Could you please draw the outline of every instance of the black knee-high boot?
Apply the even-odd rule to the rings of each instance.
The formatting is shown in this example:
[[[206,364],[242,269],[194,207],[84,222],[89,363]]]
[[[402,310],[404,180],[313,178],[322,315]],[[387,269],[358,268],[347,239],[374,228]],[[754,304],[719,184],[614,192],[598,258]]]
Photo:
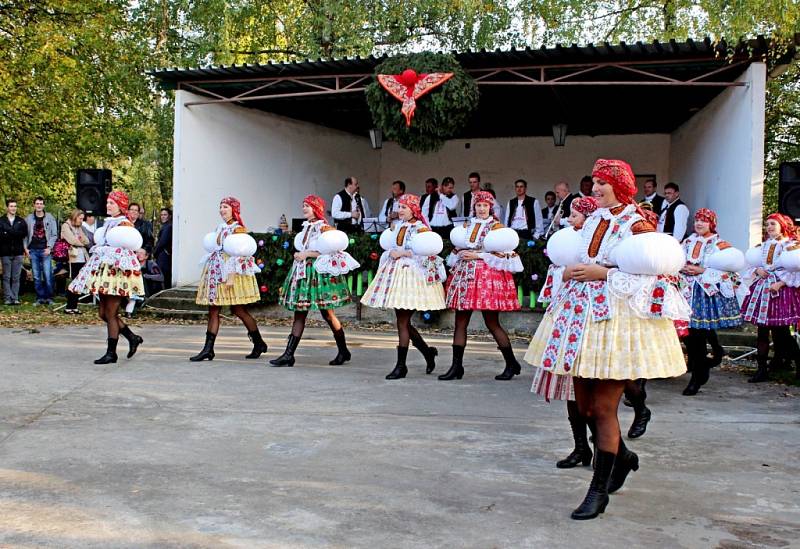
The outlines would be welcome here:
[[[690,329],[690,334],[686,339],[686,343],[691,375],[690,380],[682,394],[686,396],[691,396],[696,395],[702,385],[708,381],[710,364],[707,359],[706,352],[706,340],[704,331],[694,329]]]
[[[561,469],[566,468],[573,468],[579,465],[587,466],[591,463],[593,454],[588,442],[586,433],[587,427],[586,421],[581,417],[570,417],[569,421],[571,428],[575,445],[574,449],[566,458],[561,460],[556,463],[556,467]]]
[[[393,370],[384,379],[391,380],[406,378],[407,372],[406,360],[408,352],[408,347],[397,346],[397,361]]]
[[[128,340],[129,346],[129,350],[127,354],[127,358],[132,358],[137,351],[139,345],[143,343],[143,338],[138,335],[133,333],[127,325],[120,330],[120,334]]]
[[[438,380],[447,380],[462,379],[464,373],[463,362],[463,357],[465,349],[465,346],[461,345],[452,345],[453,353],[452,362],[451,366],[446,373],[438,376]]]
[[[637,471],[639,467],[639,460],[637,454],[627,449],[622,439],[620,437],[619,447],[614,465],[608,487],[608,494],[613,493],[619,490],[623,485],[628,475],[632,471]]]
[[[336,357],[328,363],[330,365],[341,365],[350,360],[351,358],[351,354],[348,349],[346,343],[345,333],[343,328],[338,328],[340,329],[332,332],[336,343],[338,351]]]
[[[435,360],[438,354],[438,349],[427,344],[416,329],[412,329],[410,332],[410,337],[412,345],[421,352],[426,362],[426,374],[431,374],[434,370],[436,365]]]
[[[253,348],[250,354],[246,355],[245,359],[257,359],[264,353],[268,352],[268,347],[266,343],[263,339],[258,329],[252,331],[248,331],[248,336],[253,344]]]
[[[709,361],[709,367],[711,368],[719,366],[722,362],[725,353],[724,349],[719,342],[718,336],[715,330],[710,329],[706,331],[707,333],[707,340],[712,349],[712,357]]]
[[[189,360],[193,362],[208,360],[210,361],[214,359],[215,355],[214,350],[214,345],[216,337],[216,334],[210,332],[206,332],[206,337],[204,346],[200,353],[189,358]]]
[[[118,358],[116,351],[117,343],[119,338],[107,338],[107,350],[105,354],[98,359],[94,360],[94,364],[103,364],[116,363]]]
[[[295,360],[294,354],[300,341],[299,337],[290,334],[288,337],[286,349],[281,356],[268,362],[274,367],[293,367]]]
[[[495,376],[495,380],[511,380],[515,375],[519,375],[521,372],[521,367],[514,355],[512,347],[510,345],[507,347],[499,347],[505,361],[505,367],[502,373]]]
[[[571,513],[571,518],[577,520],[586,520],[595,518],[600,514],[604,512],[609,501],[608,488],[611,473],[613,469],[616,456],[612,453],[600,450],[595,453],[595,467],[593,477],[591,481],[589,489],[582,503]]]

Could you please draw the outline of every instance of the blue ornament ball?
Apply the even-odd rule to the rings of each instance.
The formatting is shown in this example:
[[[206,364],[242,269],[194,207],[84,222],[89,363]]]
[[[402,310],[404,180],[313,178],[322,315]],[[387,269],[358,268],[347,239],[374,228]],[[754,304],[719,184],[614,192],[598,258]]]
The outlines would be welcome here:
[[[370,238],[373,240],[377,240],[378,238],[378,234],[376,233],[374,233],[370,235]]]
[[[289,247],[289,243],[288,241],[284,241],[282,245],[283,249],[288,249]]]
[[[534,247],[535,243],[533,240],[529,240],[528,242],[527,240],[527,246],[530,247]]]

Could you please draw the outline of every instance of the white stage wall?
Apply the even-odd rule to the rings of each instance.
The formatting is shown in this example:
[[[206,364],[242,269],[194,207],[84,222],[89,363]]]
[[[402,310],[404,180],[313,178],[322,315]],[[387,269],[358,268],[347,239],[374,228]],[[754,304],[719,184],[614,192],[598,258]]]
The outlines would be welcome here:
[[[353,175],[364,181],[377,180],[380,156],[371,148],[369,139],[266,113],[229,104],[185,107],[184,103],[205,98],[179,89],[176,93],[174,151],[174,171],[173,280],[179,285],[198,281],[201,271],[198,261],[203,254],[202,237],[219,223],[218,207],[221,197],[233,195],[242,200],[242,217],[250,230],[260,231],[277,226],[281,214],[286,214],[290,224],[292,217],[300,217],[300,203],[307,194],[318,194],[328,201],[341,189],[346,176]],[[378,191],[363,190],[373,207]]]
[[[761,241],[762,231],[762,200],[764,173],[764,124],[766,68],[764,63],[752,63],[738,80],[746,82],[748,86],[728,88],[672,134],[670,150],[670,177],[680,185],[682,198],[693,212],[700,207],[707,207],[717,211],[719,218],[718,233],[737,247],[745,248]]]

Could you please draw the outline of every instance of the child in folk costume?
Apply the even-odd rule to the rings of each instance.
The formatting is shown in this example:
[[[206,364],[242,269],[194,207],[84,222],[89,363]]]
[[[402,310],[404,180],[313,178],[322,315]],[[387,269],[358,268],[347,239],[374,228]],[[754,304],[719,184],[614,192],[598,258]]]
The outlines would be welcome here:
[[[678,272],[685,262],[679,243],[667,235],[657,233],[648,213],[637,207],[633,198],[637,191],[634,173],[624,161],[599,159],[593,169],[593,196],[598,200],[598,210],[588,218],[582,230],[579,263],[566,267],[563,277],[566,282],[547,310],[534,336],[528,353],[534,364],[555,374],[571,374],[579,412],[594,427],[596,448],[594,474],[584,502],[572,512],[572,519],[591,519],[604,511],[610,494],[621,488],[630,471],[638,469],[638,456],[626,448],[620,433],[617,410],[627,380],[672,377],[685,373],[682,349],[672,320],[688,320],[690,308],[676,286]]]
[[[380,242],[385,251],[381,257],[378,272],[362,297],[361,303],[374,308],[395,309],[398,332],[397,362],[392,372],[385,377],[390,380],[404,378],[407,374],[406,360],[409,341],[422,353],[426,361],[426,373],[430,374],[435,369],[435,358],[438,353],[437,348],[428,346],[419,333],[410,323],[414,311],[440,310],[445,308],[443,282],[446,276],[442,259],[436,255],[442,251],[442,239],[427,226],[421,213],[419,197],[411,194],[405,194],[398,199],[399,204],[398,215],[402,222],[382,233]]]
[[[93,363],[98,364],[116,363],[118,358],[116,351],[118,338],[120,334],[128,340],[129,346],[127,357],[131,358],[136,352],[143,339],[131,331],[118,315],[118,309],[123,299],[144,294],[144,286],[140,264],[136,257],[135,250],[142,246],[142,237],[126,217],[129,201],[128,197],[123,191],[112,191],[108,196],[106,207],[108,216],[105,221],[104,226],[96,231],[94,237],[94,246],[89,259],[69,286],[69,291],[78,295],[89,293],[99,296],[99,316],[107,325],[107,349],[105,354]]]
[[[800,355],[797,344],[790,332],[790,326],[798,324],[800,317],[800,273],[790,271],[785,268],[782,256],[798,248],[797,229],[791,218],[783,214],[775,213],[768,216],[766,224],[767,239],[758,247],[747,251],[747,259],[752,267],[745,275],[745,279],[755,279],[750,286],[750,294],[746,297],[742,306],[743,319],[757,326],[757,355],[758,369],[748,382],[762,382],[768,380],[768,371],[786,359],[792,359],[798,362]],[[771,331],[774,345],[774,359],[768,366],[769,336]]]
[[[325,201],[318,196],[310,195],[303,200],[302,211],[305,218],[302,231],[295,237],[294,243],[297,251],[294,255],[294,262],[280,292],[280,304],[294,313],[294,321],[285,351],[281,356],[270,361],[271,366],[293,366],[295,362],[295,352],[303,333],[309,311],[318,310],[332,331],[338,350],[336,357],[330,361],[329,365],[340,365],[350,360],[351,354],[346,345],[344,330],[333,310],[349,303],[351,299],[344,275],[361,265],[344,250],[348,243],[348,235],[329,226],[325,217]]]
[[[688,368],[691,372],[691,379],[682,394],[689,396],[695,395],[703,384],[708,381],[710,368],[721,363],[724,349],[719,345],[715,329],[739,327],[742,323],[737,293],[741,296],[744,289],[737,272],[744,267],[744,254],[722,240],[716,230],[718,216],[711,209],[701,208],[694,216],[694,233],[685,239],[682,245],[686,256],[686,265],[681,272],[681,281],[685,297],[692,307],[692,313],[689,323],[689,335],[684,338],[688,356]],[[706,342],[711,344],[713,357],[710,361],[706,356]]]
[[[591,462],[593,453],[588,443],[587,434],[587,421],[579,412],[575,398],[571,374],[558,374],[537,366],[531,391],[545,398],[548,402],[552,399],[567,401],[568,417],[575,445],[573,451],[565,458],[556,463],[556,468],[573,468],[580,464],[587,467]],[[577,249],[582,241],[579,235],[587,217],[593,213],[598,207],[597,201],[592,197],[578,197],[570,203],[570,214],[567,219],[570,227],[563,229],[551,237],[548,247],[548,254],[560,264],[568,261],[560,261],[560,250],[553,249],[560,246],[573,246]],[[545,303],[552,302],[556,297],[562,285],[564,271],[568,265],[561,265],[554,262],[548,269],[545,284],[540,293],[539,301]],[[541,357],[541,353],[537,353],[538,346],[532,343],[524,358],[528,362],[535,364]]]
[[[455,321],[452,365],[446,373],[439,376],[439,380],[461,379],[464,373],[463,358],[466,345],[467,329],[473,310],[481,311],[486,326],[492,334],[505,360],[505,370],[494,378],[500,380],[509,380],[522,371],[515,357],[507,334],[499,323],[499,311],[513,311],[521,309],[512,272],[521,272],[523,268],[520,258],[513,250],[517,247],[519,238],[513,230],[504,231],[504,226],[491,214],[495,200],[488,191],[479,191],[472,194],[472,217],[451,231],[451,240],[456,247],[447,259],[452,271],[447,283],[446,298],[447,307],[455,310]]]
[[[249,235],[241,217],[241,204],[235,197],[227,197],[220,200],[219,213],[222,220],[214,232],[207,234],[202,243],[208,253],[203,258],[204,266],[196,297],[196,303],[208,306],[209,314],[205,344],[200,353],[190,358],[193,362],[215,359],[214,345],[220,324],[220,313],[223,306],[230,306],[231,310],[243,323],[253,344],[253,349],[245,358],[256,359],[263,353],[267,352],[268,348],[260,333],[256,322],[245,305],[259,301],[260,296],[255,274],[260,271],[253,256],[257,247],[253,238]]]

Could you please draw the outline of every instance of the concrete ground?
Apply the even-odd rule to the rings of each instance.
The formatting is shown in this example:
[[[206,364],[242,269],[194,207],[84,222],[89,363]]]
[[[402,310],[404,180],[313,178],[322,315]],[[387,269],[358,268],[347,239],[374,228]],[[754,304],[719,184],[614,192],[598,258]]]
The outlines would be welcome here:
[[[354,360],[346,366],[327,366],[335,352],[331,338],[323,330],[309,329],[293,369],[266,368],[264,360],[242,360],[249,348],[242,328],[222,328],[215,361],[195,364],[186,359],[202,346],[203,327],[149,324],[139,328],[146,342],[134,359],[103,367],[91,363],[102,351],[104,335],[99,326],[43,329],[40,333],[0,329],[0,547],[370,547],[726,547],[800,547],[800,436],[798,391],[771,384],[749,385],[740,374],[714,371],[710,384],[696,398],[681,397],[686,378],[648,384],[653,420],[645,437],[629,444],[640,455],[641,466],[597,521],[574,522],[568,514],[582,499],[592,472],[588,468],[557,470],[553,464],[572,448],[563,402],[548,404],[530,395],[531,370],[511,382],[494,382],[502,360],[491,342],[471,340],[466,357],[467,374],[461,382],[440,382],[425,373],[420,355],[411,349],[409,378],[392,382],[383,380],[395,361],[393,333],[349,333]],[[286,328],[267,329],[270,359],[282,349]],[[444,372],[451,353],[444,337],[430,337],[443,354],[436,374]],[[625,429],[633,416],[629,408],[620,407]]]

